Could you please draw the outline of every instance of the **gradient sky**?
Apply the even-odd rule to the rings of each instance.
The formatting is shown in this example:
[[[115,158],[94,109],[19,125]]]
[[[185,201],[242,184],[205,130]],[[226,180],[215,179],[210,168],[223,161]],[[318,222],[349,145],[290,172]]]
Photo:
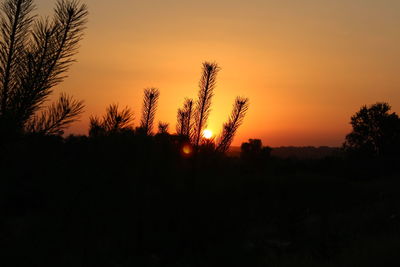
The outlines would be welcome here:
[[[389,102],[396,113],[400,110],[400,0],[204,0],[200,1],[180,0],[86,0],[90,11],[88,28],[75,63],[69,72],[66,80],[56,88],[55,95],[63,91],[85,101],[86,110],[80,121],[75,124],[67,131],[78,134],[87,134],[89,115],[102,115],[109,104],[118,103],[122,106],[130,106],[135,112],[137,125],[140,118],[143,89],[147,87],[158,87],[161,93],[156,120],[170,122],[170,130],[175,131],[176,111],[182,104],[184,97],[196,97],[203,61],[216,61],[221,67],[208,127],[215,132],[220,132],[223,123],[229,115],[234,98],[239,95],[250,97],[250,108],[244,123],[238,132],[233,145],[238,145],[249,138],[261,138],[264,144],[272,146],[341,145],[350,129],[349,119],[364,104],[372,104],[378,101]],[[50,15],[55,1],[37,0],[38,14]]]

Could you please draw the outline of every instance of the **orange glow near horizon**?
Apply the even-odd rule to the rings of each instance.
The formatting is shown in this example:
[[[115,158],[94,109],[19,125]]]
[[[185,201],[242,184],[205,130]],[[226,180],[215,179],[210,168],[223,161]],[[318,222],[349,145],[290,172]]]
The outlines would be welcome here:
[[[55,89],[54,98],[62,91],[85,101],[86,108],[80,122],[74,123],[66,133],[87,134],[90,115],[103,115],[108,104],[117,103],[122,107],[128,106],[135,112],[135,127],[139,124],[144,87],[156,87],[160,89],[159,104],[155,122],[165,121],[170,123],[170,129],[175,129],[177,109],[181,107],[186,96],[196,100],[202,61],[214,61],[221,65],[207,126],[217,135],[222,131],[222,125],[228,119],[236,96],[249,97],[250,105],[243,124],[238,130],[232,145],[237,146],[251,138],[260,138],[264,145],[274,146],[341,145],[350,129],[349,119],[362,105],[388,101],[394,111],[400,112],[400,33],[399,0],[364,1],[359,0],[337,1],[306,0],[302,1],[256,0],[245,1],[225,0],[184,1],[180,0],[128,1],[82,0],[89,5],[89,23],[77,57],[68,74],[68,78]],[[38,14],[50,16],[54,1],[36,0]]]

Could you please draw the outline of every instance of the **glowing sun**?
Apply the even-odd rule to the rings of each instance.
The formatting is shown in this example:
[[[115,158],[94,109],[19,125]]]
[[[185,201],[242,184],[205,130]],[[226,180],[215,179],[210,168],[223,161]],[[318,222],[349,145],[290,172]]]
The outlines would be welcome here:
[[[212,131],[208,129],[205,129],[203,132],[203,137],[207,139],[211,139],[213,135]]]

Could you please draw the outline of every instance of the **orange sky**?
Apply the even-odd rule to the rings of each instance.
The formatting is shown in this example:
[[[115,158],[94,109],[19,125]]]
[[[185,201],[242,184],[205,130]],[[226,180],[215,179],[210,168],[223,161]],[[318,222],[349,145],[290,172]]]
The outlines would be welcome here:
[[[170,122],[170,130],[175,131],[176,111],[186,97],[196,97],[203,61],[216,61],[221,67],[208,127],[215,132],[220,132],[223,123],[229,115],[234,98],[239,95],[250,97],[250,108],[243,125],[239,130],[233,144],[238,145],[249,138],[261,138],[264,145],[277,146],[327,145],[334,146],[341,145],[345,135],[350,130],[349,118],[361,105],[384,101],[389,102],[395,111],[400,112],[400,1],[394,0],[219,0],[191,1],[187,0],[86,0],[90,11],[88,28],[75,64],[68,73],[69,78],[55,89],[55,93],[63,91],[85,101],[86,111],[80,122],[74,124],[68,132],[79,134],[87,134],[89,115],[103,115],[107,105],[114,103],[131,106],[136,115],[136,125],[140,118],[142,96],[144,87],[158,87],[161,92],[157,120]],[[55,1],[37,0],[38,14],[50,14]]]

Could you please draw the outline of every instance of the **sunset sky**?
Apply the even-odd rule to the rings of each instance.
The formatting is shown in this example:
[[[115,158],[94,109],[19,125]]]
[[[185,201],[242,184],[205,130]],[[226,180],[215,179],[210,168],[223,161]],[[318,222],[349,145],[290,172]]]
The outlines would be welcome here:
[[[85,101],[86,110],[80,121],[72,126],[67,132],[87,135],[89,115],[103,115],[106,108],[111,102],[130,107],[135,111],[137,125],[140,118],[143,89],[147,87],[157,87],[161,92],[156,120],[170,122],[170,131],[175,132],[176,111],[182,104],[185,97],[197,97],[202,61],[215,61],[221,66],[209,121],[208,128],[217,133],[221,131],[222,125],[229,115],[235,96],[247,96],[250,100],[250,108],[243,125],[239,130],[233,144],[238,145],[249,138],[261,138],[264,144],[270,146],[341,145],[350,129],[349,119],[364,104],[372,104],[378,101],[390,102],[394,112],[400,112],[400,0],[390,0],[204,0],[200,1],[180,0],[85,0],[89,7],[89,24],[75,63],[68,73],[69,77],[55,89],[55,95],[63,91]],[[56,1],[37,0],[37,14],[50,15]]]

